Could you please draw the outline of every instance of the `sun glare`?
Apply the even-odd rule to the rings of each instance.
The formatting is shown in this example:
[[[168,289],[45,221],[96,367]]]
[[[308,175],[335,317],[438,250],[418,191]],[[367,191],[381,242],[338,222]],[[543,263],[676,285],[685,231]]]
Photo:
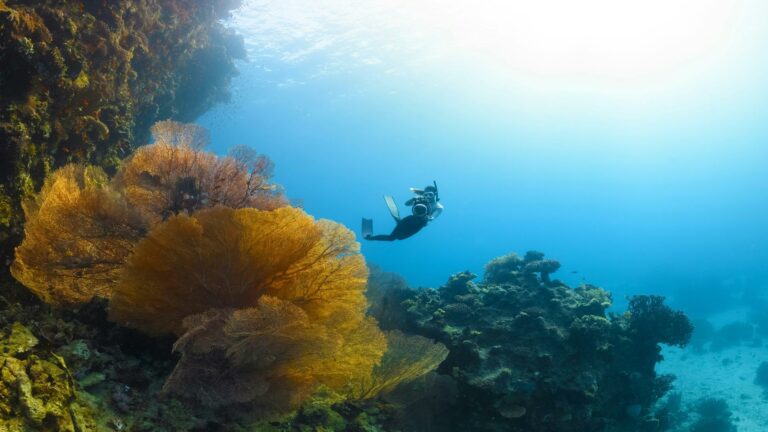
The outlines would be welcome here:
[[[479,0],[471,2],[458,2],[449,7],[417,11],[428,26],[438,29],[460,47],[491,56],[516,70],[545,75],[587,75],[620,77],[631,77],[657,73],[683,65],[717,48],[725,39],[730,29],[738,2],[725,0],[546,0]]]
[[[743,0],[367,0],[363,2],[355,0],[246,0],[245,5],[235,16],[235,25],[244,34],[253,55],[287,64],[297,64],[309,59],[322,64],[321,73],[370,66],[400,71],[435,60],[454,59],[459,62],[465,61],[468,55],[480,61],[491,61],[502,66],[504,70],[534,75],[574,78],[634,78],[658,75],[698,62],[728,45],[734,34]]]

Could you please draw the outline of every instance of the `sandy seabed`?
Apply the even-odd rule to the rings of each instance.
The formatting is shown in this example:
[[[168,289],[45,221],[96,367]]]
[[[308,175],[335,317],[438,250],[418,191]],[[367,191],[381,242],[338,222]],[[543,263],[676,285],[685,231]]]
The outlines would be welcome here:
[[[694,353],[688,349],[665,347],[662,354],[665,359],[657,367],[657,373],[669,373],[677,376],[673,390],[682,394],[682,401],[685,407],[692,408],[692,403],[703,397],[724,398],[733,413],[732,419],[739,432],[768,432],[768,398],[763,389],[754,383],[757,367],[764,361],[768,361],[768,347],[739,346],[715,352]]]

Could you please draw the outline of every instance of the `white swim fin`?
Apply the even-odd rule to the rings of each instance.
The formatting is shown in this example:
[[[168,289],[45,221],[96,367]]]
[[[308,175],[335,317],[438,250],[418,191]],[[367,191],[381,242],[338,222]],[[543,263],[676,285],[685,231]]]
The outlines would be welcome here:
[[[386,195],[385,194],[384,199],[391,214],[396,220],[400,220],[399,212],[396,204],[394,200],[391,196]]]

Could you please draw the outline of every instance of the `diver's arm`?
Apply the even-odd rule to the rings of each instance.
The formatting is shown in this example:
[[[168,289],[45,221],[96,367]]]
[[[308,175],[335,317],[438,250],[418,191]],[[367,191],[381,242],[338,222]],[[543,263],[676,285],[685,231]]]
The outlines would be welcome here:
[[[429,220],[433,220],[437,218],[442,212],[444,208],[442,204],[438,202],[433,205],[433,210],[428,217]]]

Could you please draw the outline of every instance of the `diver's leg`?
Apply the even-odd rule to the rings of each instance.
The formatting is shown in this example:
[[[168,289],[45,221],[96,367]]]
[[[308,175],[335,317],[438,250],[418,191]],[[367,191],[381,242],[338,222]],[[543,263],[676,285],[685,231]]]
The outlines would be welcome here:
[[[422,218],[412,215],[410,215],[400,220],[390,235],[393,239],[402,240],[407,238],[413,235],[420,230],[426,225],[426,221]]]

